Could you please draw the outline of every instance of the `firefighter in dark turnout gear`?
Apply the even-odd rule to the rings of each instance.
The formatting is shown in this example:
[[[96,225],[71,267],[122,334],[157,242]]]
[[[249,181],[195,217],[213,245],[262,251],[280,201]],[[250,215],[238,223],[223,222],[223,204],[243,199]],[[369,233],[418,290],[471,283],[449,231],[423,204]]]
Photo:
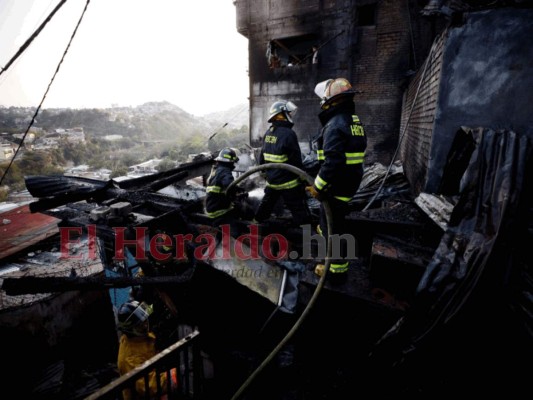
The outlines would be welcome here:
[[[237,235],[235,222],[236,213],[232,203],[234,193],[226,194],[226,188],[235,180],[232,172],[235,167],[235,163],[239,160],[234,149],[228,148],[223,148],[215,159],[216,163],[213,167],[207,182],[205,202],[205,211],[208,217],[212,219],[214,226],[220,226],[226,224],[230,224],[232,235]]]
[[[270,127],[265,133],[259,163],[263,164],[270,163],[286,163],[302,169],[302,157],[296,134],[292,129],[293,125],[292,117],[297,107],[290,101],[281,100],[273,103],[270,109],[269,116]],[[310,214],[306,200],[305,188],[299,177],[288,171],[280,169],[269,169],[265,171],[267,183],[264,196],[257,210],[255,217],[256,222],[263,222],[269,218],[278,200],[282,198],[285,205],[290,211],[296,225],[302,225],[310,222]]]
[[[359,187],[363,174],[363,163],[367,142],[363,127],[359,118],[355,113],[355,106],[353,101],[354,91],[349,81],[343,78],[325,80],[315,86],[315,93],[322,99],[319,117],[322,127],[321,133],[317,142],[317,157],[320,163],[320,168],[313,185],[306,188],[317,199],[327,198],[332,212],[332,233],[340,235],[346,232],[345,225],[345,218],[349,211],[348,203]],[[341,280],[346,277],[348,266],[346,240],[340,238],[340,258],[333,259],[330,266],[331,278]],[[320,221],[320,230],[327,239],[327,231],[325,213],[321,206]],[[315,271],[319,273],[321,266]]]

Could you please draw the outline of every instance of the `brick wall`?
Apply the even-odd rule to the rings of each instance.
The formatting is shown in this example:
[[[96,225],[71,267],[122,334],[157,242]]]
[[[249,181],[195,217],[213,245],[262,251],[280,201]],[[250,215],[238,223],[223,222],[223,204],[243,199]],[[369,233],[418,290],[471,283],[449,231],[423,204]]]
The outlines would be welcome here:
[[[356,111],[363,123],[368,137],[366,164],[377,162],[385,164],[390,162],[398,140],[403,92],[406,88],[408,71],[418,67],[414,61],[427,53],[428,44],[432,36],[427,34],[427,23],[420,18],[420,4],[415,0],[402,1],[392,0],[352,0],[294,1],[281,6],[282,0],[270,0],[258,2],[239,0],[237,4],[239,31],[249,38],[250,107],[250,142],[256,146],[267,125],[268,105],[280,98],[292,99],[299,107],[295,120],[295,131],[303,143],[321,128],[317,116],[320,111],[319,102],[313,90],[317,83],[328,78],[347,77],[359,93],[355,95]],[[318,45],[326,43],[319,51],[320,63],[318,67],[309,64],[280,70],[268,69],[265,53],[269,40],[314,34]],[[358,26],[358,7],[375,4],[375,25]],[[417,55],[413,57],[413,48]]]
[[[400,132],[401,137],[400,156],[404,163],[404,170],[414,192],[418,193],[423,190],[427,176],[432,136],[436,113],[443,55],[443,50],[447,34],[446,31],[437,38],[430,54],[426,60],[427,67],[422,66],[409,85],[404,97],[401,119]]]
[[[385,164],[389,163],[397,143],[401,109],[401,101],[404,81],[406,74],[410,67],[411,51],[411,40],[409,20],[407,13],[406,2],[388,0],[379,2],[376,11],[376,26],[356,27],[356,36],[353,49],[353,65],[351,81],[359,92],[355,97],[356,110],[364,125],[368,140],[368,146],[365,160],[367,164],[378,162]]]

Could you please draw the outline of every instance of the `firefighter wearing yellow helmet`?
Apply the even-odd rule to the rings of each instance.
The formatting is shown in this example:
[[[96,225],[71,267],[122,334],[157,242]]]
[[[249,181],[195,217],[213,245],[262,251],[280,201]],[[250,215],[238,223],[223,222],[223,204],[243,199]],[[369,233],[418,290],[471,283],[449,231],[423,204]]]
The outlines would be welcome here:
[[[358,189],[363,175],[363,164],[367,141],[361,121],[355,113],[355,105],[353,99],[355,92],[348,80],[344,78],[335,78],[318,83],[315,88],[315,93],[321,100],[319,118],[323,127],[317,142],[317,156],[320,163],[320,168],[313,185],[306,188],[315,198],[327,198],[332,210],[332,229],[334,234],[342,234],[346,232],[345,225],[345,218],[349,211],[349,201]],[[349,264],[347,258],[346,240],[341,240],[340,258],[332,261],[330,269],[332,279],[341,281],[345,279]],[[320,228],[323,233],[327,235],[325,213],[321,206],[320,221]]]
[[[158,350],[156,347],[156,336],[150,329],[149,318],[153,311],[152,306],[144,302],[140,302],[135,300],[130,300],[122,305],[118,311],[118,322],[117,327],[122,333],[120,338],[117,362],[117,367],[120,375],[124,375],[142,364],[157,354]],[[167,373],[161,373],[159,377],[159,386],[157,380],[156,371],[151,371],[148,376],[148,386],[147,388],[144,379],[138,379],[133,387],[129,389],[124,389],[122,393],[124,400],[140,398],[155,398],[158,391],[158,386],[163,390],[163,394],[167,392]],[[175,373],[171,374],[173,387],[177,386],[177,377]]]

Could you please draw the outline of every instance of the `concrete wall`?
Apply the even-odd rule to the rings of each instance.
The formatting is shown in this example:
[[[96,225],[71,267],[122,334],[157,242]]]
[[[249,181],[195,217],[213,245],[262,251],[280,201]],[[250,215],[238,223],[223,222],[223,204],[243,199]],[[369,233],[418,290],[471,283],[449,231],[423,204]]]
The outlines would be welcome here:
[[[293,101],[299,108],[295,116],[295,125],[294,129],[302,142],[306,142],[320,130],[317,115],[320,111],[319,100],[313,93],[314,85],[320,81],[336,75],[346,75],[348,71],[346,63],[341,62],[348,58],[349,42],[346,34],[341,35],[320,50],[320,68],[311,64],[308,58],[307,63],[283,68],[270,69],[265,55],[268,42],[274,39],[281,39],[308,35],[316,39],[317,44],[336,36],[349,24],[350,14],[332,14],[326,10],[331,9],[331,5],[324,5],[319,1],[297,1],[285,2],[276,0],[257,2],[248,2],[250,11],[248,34],[249,42],[250,98],[250,141],[256,145],[267,128],[268,111],[271,104],[278,99],[288,99]],[[329,24],[322,23],[325,18]],[[338,68],[341,63],[345,68]],[[345,5],[351,1],[344,1]]]
[[[0,314],[0,334],[4,348],[9,347],[10,351],[2,353],[2,361],[5,367],[0,380],[17,390],[18,398],[32,398],[31,393],[37,381],[42,378],[43,369],[58,360],[63,360],[67,371],[77,371],[91,365],[102,365],[115,362],[118,350],[118,339],[108,290],[82,292],[74,291],[56,294],[47,299],[25,306],[3,310]],[[66,386],[71,382],[65,382]]]
[[[508,129],[533,136],[533,114],[530,109],[533,102],[533,48],[530,43],[533,36],[533,9],[522,9],[504,8],[465,14],[461,25],[452,27],[433,55],[416,103],[402,146],[401,153],[408,179],[416,191],[436,192],[439,188],[446,159],[456,132],[462,126]],[[418,82],[418,77],[410,84],[403,110],[403,121],[407,118]]]
[[[442,172],[453,136],[460,126],[483,127],[498,129],[504,128],[533,135],[533,115],[531,109],[533,102],[533,47],[531,43],[533,36],[533,9],[497,9],[467,15],[464,26],[451,30],[444,54],[442,76],[434,130],[434,143],[431,149],[429,170],[425,190],[430,193],[438,189]]]

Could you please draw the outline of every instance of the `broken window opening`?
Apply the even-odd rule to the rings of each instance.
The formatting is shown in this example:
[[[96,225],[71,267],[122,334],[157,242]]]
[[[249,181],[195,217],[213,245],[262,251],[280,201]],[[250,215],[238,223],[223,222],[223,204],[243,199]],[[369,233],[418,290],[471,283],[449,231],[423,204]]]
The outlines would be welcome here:
[[[372,26],[376,25],[376,4],[370,4],[368,5],[364,5],[357,7],[357,26]]]
[[[266,54],[269,68],[272,69],[288,67],[305,64],[311,64],[313,59],[313,47],[316,47],[316,35],[311,34],[309,35],[305,35],[287,38],[273,39],[268,43]]]

